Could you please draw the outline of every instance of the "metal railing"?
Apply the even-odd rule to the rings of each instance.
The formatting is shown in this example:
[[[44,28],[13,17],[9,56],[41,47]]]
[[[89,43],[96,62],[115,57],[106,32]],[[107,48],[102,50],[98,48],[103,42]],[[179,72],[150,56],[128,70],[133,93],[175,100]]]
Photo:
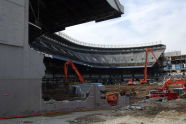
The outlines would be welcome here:
[[[57,32],[56,34],[60,36],[69,41],[78,45],[81,45],[91,47],[106,48],[124,48],[139,47],[149,46],[161,44],[163,43],[161,41],[151,42],[136,44],[132,44],[122,45],[124,44],[116,45],[112,45],[98,44],[89,43],[78,40],[77,40],[62,32]]]

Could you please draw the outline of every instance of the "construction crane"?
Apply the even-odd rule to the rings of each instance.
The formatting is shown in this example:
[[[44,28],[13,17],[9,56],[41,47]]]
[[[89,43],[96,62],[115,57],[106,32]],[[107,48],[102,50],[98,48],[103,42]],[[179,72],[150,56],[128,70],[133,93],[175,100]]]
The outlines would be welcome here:
[[[68,80],[68,65],[71,65],[72,68],[76,73],[78,77],[80,82],[82,83],[86,81],[84,79],[76,67],[73,63],[72,61],[67,61],[66,63],[65,61],[64,67],[65,81],[66,83]],[[107,100],[108,104],[112,106],[116,106],[118,102],[118,93],[110,92],[107,92],[101,96],[103,97]]]
[[[85,82],[85,81],[83,77],[80,73],[76,67],[73,63],[72,61],[67,61],[66,63],[65,61],[64,67],[65,81],[66,83],[68,80],[68,65],[70,65],[77,75],[79,80],[81,83]]]
[[[151,98],[166,97],[168,100],[175,99],[179,98],[180,95],[176,92],[174,92],[171,90],[170,90],[169,86],[172,85],[177,85],[174,87],[179,88],[181,88],[182,89],[184,94],[186,93],[186,81],[181,79],[176,79],[172,78],[174,79],[170,79],[165,82],[162,87],[158,89],[152,90],[149,91],[149,95],[147,97]],[[183,95],[182,93],[181,95]]]
[[[157,62],[157,59],[154,53],[152,48],[146,48],[145,53],[146,55],[144,67],[144,79],[139,81],[141,82],[139,83],[143,84],[147,83],[148,73],[148,68],[147,70],[148,62],[148,53],[150,52],[154,57]]]
[[[186,81],[181,79],[177,79],[173,78],[175,79],[170,79],[165,82],[162,87],[161,90],[165,90],[169,88],[167,87],[170,85],[180,85],[181,83],[181,88],[185,88],[186,84]]]

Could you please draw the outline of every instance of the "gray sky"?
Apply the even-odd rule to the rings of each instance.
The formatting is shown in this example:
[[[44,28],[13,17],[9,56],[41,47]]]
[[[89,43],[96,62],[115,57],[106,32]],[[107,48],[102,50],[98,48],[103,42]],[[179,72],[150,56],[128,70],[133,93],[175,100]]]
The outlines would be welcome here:
[[[150,42],[162,41],[162,43],[167,45],[167,51],[180,50],[184,53],[186,53],[186,0],[120,0],[123,5],[124,5],[125,9],[125,14],[118,18],[110,20],[97,23],[93,22],[86,23],[74,26],[67,28],[64,32],[69,35],[76,39],[90,43],[102,44],[113,45],[121,45],[145,43]]]

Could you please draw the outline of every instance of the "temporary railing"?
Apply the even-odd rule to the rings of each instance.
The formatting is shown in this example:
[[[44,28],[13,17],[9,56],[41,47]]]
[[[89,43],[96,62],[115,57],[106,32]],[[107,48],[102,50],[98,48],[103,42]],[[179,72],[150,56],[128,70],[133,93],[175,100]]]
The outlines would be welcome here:
[[[138,47],[149,46],[161,44],[163,43],[161,41],[151,42],[136,44],[132,44],[122,45],[124,44],[118,45],[112,45],[98,44],[89,43],[82,41],[77,40],[62,32],[57,32],[56,34],[62,37],[67,40],[76,44],[90,47],[94,47],[105,48],[123,48]]]

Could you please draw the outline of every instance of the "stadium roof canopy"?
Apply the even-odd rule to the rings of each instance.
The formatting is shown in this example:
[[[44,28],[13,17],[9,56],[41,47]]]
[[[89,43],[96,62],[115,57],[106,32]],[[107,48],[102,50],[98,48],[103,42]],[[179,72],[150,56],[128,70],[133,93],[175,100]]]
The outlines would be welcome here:
[[[65,27],[66,27],[87,22],[91,21],[95,21],[97,22],[106,20],[118,17],[120,17],[123,12],[124,14],[124,10],[123,7],[120,3],[119,0],[30,0],[29,9],[30,14],[29,19],[30,23],[37,26],[42,28],[42,30],[46,30],[47,32],[51,32],[51,33],[60,31],[65,29]]]

